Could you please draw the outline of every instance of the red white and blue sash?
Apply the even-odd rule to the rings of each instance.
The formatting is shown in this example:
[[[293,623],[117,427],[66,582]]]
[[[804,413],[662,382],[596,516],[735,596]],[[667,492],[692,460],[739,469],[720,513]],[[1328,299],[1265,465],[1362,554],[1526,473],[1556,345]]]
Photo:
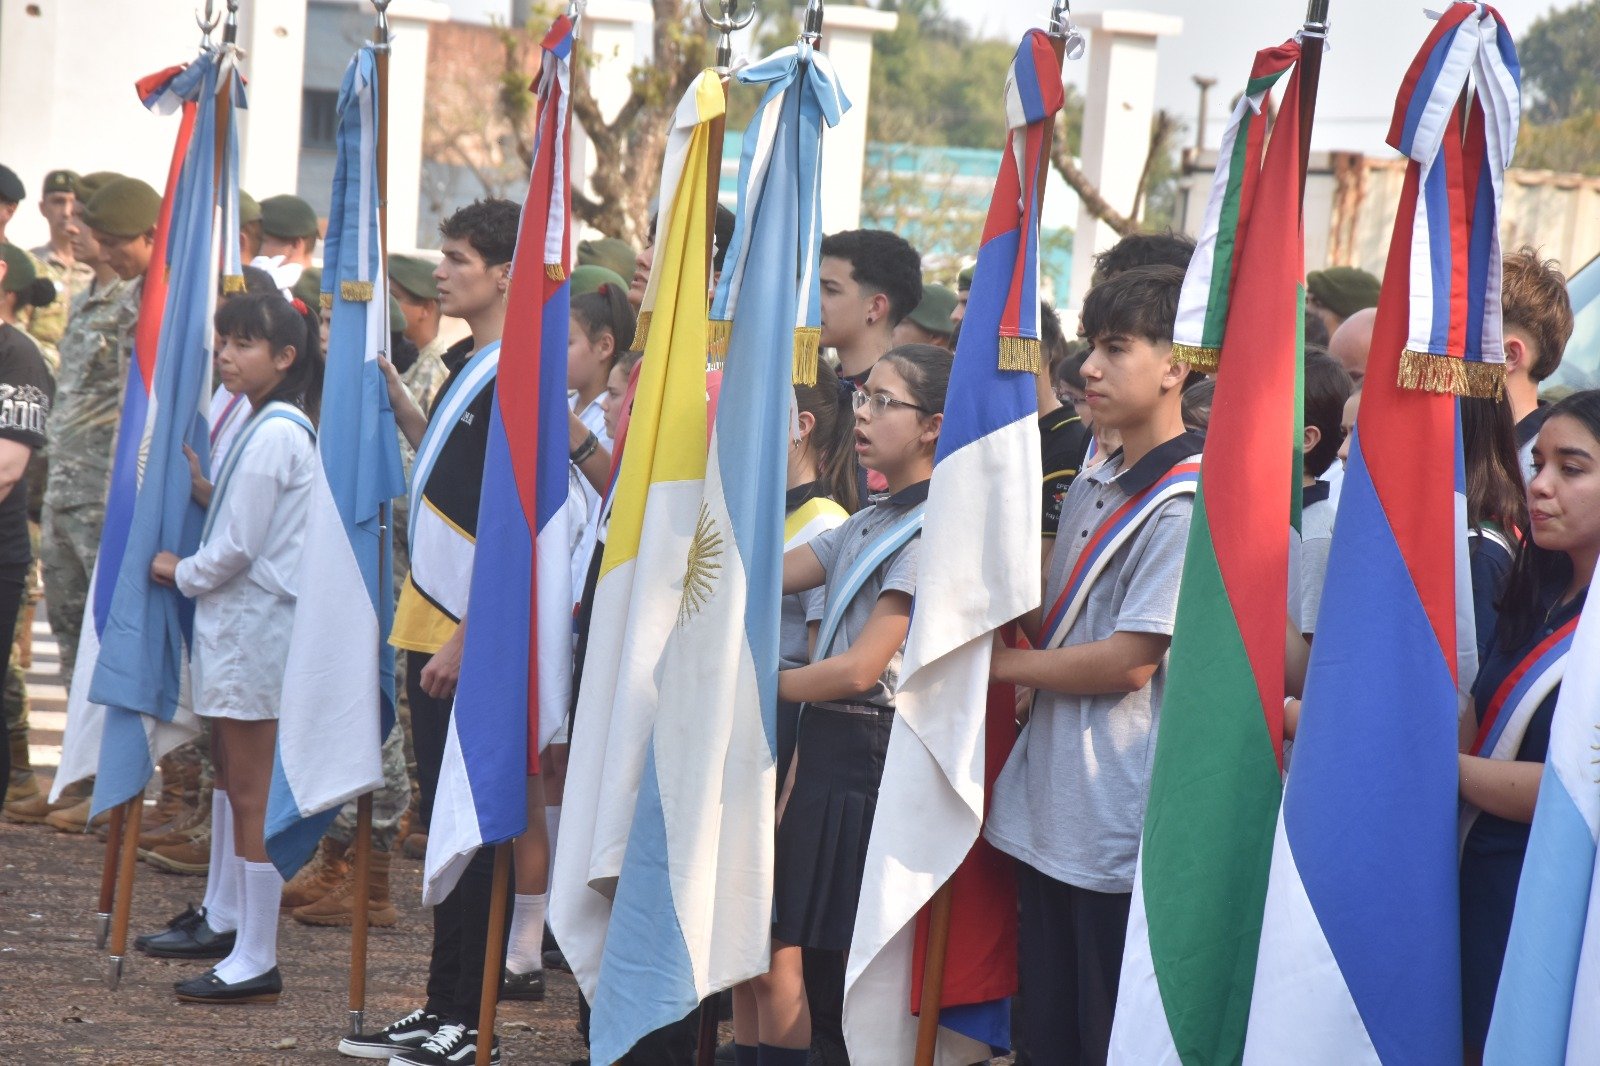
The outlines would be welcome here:
[[[1142,492],[1131,497],[1108,516],[1095,532],[1074,564],[1062,591],[1045,616],[1041,628],[1041,648],[1057,648],[1061,646],[1087,600],[1090,591],[1107,565],[1121,547],[1130,541],[1147,519],[1167,501],[1176,497],[1195,494],[1199,484],[1200,456],[1196,455],[1182,461],[1169,470],[1164,476]]]

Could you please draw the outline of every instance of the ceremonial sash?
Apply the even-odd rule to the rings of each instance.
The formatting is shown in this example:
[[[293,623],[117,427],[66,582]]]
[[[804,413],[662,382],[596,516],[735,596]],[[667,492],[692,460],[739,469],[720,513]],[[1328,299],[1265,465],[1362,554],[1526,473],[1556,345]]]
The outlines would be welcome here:
[[[1146,490],[1128,499],[1101,524],[1074,564],[1062,591],[1043,619],[1040,649],[1060,647],[1086,602],[1089,592],[1116,552],[1136,534],[1145,522],[1165,502],[1176,497],[1195,494],[1198,487],[1200,458],[1197,454],[1180,462]]]
[[[1498,760],[1514,760],[1524,738],[1528,724],[1540,705],[1560,685],[1580,616],[1575,616],[1530,650],[1508,674],[1492,696],[1482,715],[1478,732],[1467,754]],[[1480,812],[1478,808],[1463,802],[1459,829],[1462,845]]]
[[[426,487],[444,445],[462,415],[495,378],[501,343],[496,340],[475,353],[440,400],[417,447],[408,499],[410,515],[420,514]],[[408,543],[415,561],[415,523],[409,529]]]
[[[841,623],[845,611],[873,572],[896,551],[921,531],[924,519],[924,504],[918,503],[902,519],[879,534],[857,558],[837,584],[830,590],[815,647],[819,658],[825,658]]]
[[[249,442],[259,427],[269,420],[276,418],[290,421],[302,427],[315,439],[316,431],[309,419],[300,409],[281,401],[272,401],[248,422],[229,451],[226,459],[214,483],[212,498],[206,514],[201,536],[202,545],[208,540],[223,499],[237,465]]]

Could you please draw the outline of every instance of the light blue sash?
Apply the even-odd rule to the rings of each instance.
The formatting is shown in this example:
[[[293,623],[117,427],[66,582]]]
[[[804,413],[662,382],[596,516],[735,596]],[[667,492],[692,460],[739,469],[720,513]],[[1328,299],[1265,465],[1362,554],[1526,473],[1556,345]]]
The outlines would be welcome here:
[[[882,532],[857,558],[845,573],[843,579],[830,589],[815,648],[818,659],[827,657],[846,610],[871,575],[886,559],[920,532],[923,525],[925,504],[919,502],[899,521]]]
[[[439,401],[416,450],[408,496],[409,514],[419,514],[426,486],[444,445],[462,415],[489,384],[495,380],[501,343],[496,340],[474,354]],[[416,525],[413,521],[408,528],[408,540],[414,538]]]
[[[250,419],[230,449],[226,459],[215,481],[211,500],[206,515],[201,536],[202,545],[208,540],[223,499],[239,460],[257,429],[268,420],[279,418],[293,422],[307,431],[315,441],[316,431],[307,415],[297,407],[281,401],[272,401]]]

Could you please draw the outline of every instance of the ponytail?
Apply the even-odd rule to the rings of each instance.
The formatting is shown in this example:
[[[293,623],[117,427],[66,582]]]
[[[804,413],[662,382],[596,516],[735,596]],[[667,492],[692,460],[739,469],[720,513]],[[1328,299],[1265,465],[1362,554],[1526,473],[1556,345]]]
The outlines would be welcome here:
[[[855,456],[851,448],[855,426],[847,398],[849,386],[841,379],[829,380],[829,374],[816,384],[795,384],[794,389],[798,409],[813,415],[814,427],[810,436],[821,480],[827,488],[827,495],[849,512],[854,512],[859,506]]]
[[[214,324],[218,334],[247,341],[264,340],[275,350],[293,346],[297,357],[270,398],[300,406],[315,424],[319,418],[324,362],[320,339],[320,317],[299,299],[287,300],[278,292],[248,293],[231,299],[217,311]]]

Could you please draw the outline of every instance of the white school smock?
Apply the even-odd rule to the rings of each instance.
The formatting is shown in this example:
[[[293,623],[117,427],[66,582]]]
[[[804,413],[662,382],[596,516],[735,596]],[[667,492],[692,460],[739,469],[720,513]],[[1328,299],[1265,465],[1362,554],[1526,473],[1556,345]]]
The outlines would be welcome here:
[[[246,439],[224,494],[212,500],[217,509],[209,537],[195,554],[179,562],[174,579],[180,592],[196,600],[191,661],[195,711],[202,716],[254,720],[276,719],[294,614],[296,583],[307,511],[317,459],[314,440],[304,427],[283,417],[266,420]]]

